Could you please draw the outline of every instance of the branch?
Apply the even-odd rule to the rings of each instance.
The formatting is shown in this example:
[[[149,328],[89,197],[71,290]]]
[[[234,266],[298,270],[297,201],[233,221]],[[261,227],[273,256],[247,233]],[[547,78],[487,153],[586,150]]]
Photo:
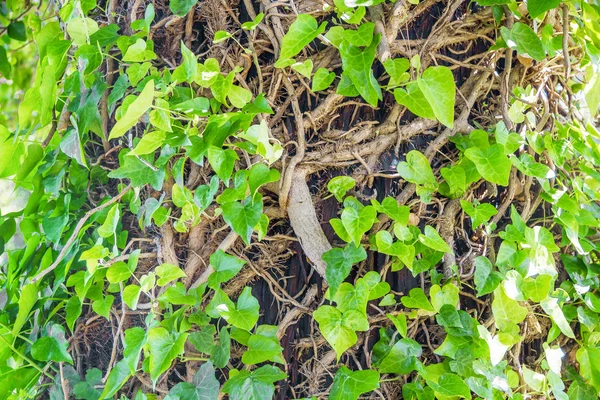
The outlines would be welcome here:
[[[89,218],[98,212],[119,201],[128,191],[132,189],[132,185],[129,185],[119,194],[110,200],[91,210],[86,213],[76,226],[71,236],[67,241],[65,245],[60,252],[56,260],[47,268],[41,271],[37,276],[32,279],[32,283],[37,283],[46,275],[56,269],[60,263],[64,258],[72,245],[75,241],[80,232]]]

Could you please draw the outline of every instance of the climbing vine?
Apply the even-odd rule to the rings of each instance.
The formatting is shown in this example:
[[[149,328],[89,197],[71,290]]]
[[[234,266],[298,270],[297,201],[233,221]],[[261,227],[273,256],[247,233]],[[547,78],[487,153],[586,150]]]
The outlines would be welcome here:
[[[528,398],[595,399],[600,394],[600,280],[600,138],[597,115],[600,102],[600,4],[585,0],[365,1],[352,0],[276,2],[192,0],[116,2],[112,0],[0,1],[0,215],[0,398],[15,399],[255,399],[286,398],[523,399]]]

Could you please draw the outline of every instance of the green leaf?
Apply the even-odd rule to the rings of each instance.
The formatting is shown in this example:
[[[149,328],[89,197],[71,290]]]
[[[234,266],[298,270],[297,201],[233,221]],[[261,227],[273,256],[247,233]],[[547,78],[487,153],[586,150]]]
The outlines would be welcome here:
[[[97,368],[93,368],[86,371],[85,381],[78,382],[73,388],[73,394],[79,399],[96,400],[100,398],[100,392],[93,387],[102,383],[102,371]]]
[[[211,352],[211,360],[217,368],[224,368],[229,361],[230,357],[231,343],[229,331],[225,328],[222,328],[219,333],[219,344],[214,346]]]
[[[283,349],[279,344],[276,335],[274,338],[258,334],[250,335],[247,346],[248,350],[242,355],[242,362],[247,365],[255,365],[269,360],[274,361],[277,359],[281,358],[281,354]]]
[[[477,296],[479,297],[493,292],[502,280],[502,275],[494,270],[493,272],[493,267],[488,258],[480,256],[475,258],[475,266],[474,281],[477,291]]]
[[[213,325],[204,325],[206,326],[201,326],[199,331],[190,333],[188,340],[197,350],[205,354],[210,354],[215,346],[215,340],[214,336],[216,332],[216,327]]]
[[[372,206],[365,206],[359,209],[351,206],[346,206],[341,214],[341,220],[344,227],[356,246],[360,245],[362,236],[369,230],[370,230],[377,218],[377,210]],[[345,203],[345,205],[348,201],[348,198]]]
[[[435,284],[430,288],[430,294],[431,302],[436,312],[440,312],[441,308],[445,305],[449,305],[455,308],[459,307],[459,290],[457,286],[452,283],[447,283],[441,289],[439,285]]]
[[[6,51],[4,47],[0,45],[0,72],[6,79],[10,78],[11,72],[11,65],[8,59]],[[335,73],[334,76],[335,78]]]
[[[131,373],[128,365],[125,359],[118,362],[112,369],[108,377],[103,391],[100,398],[104,399],[113,397],[121,387],[122,387],[132,374]]]
[[[35,360],[42,361],[67,362],[73,365],[73,361],[68,352],[68,343],[65,337],[65,332],[63,327],[57,324],[50,322],[46,327],[47,335],[40,338],[31,346],[31,355]]]
[[[377,371],[370,370],[352,371],[344,366],[341,366],[336,373],[329,395],[329,400],[357,400],[361,394],[367,393],[379,388],[379,382],[380,376]]]
[[[26,27],[23,21],[15,21],[11,23],[10,23],[7,28],[7,33],[9,37],[18,41],[26,41],[27,39],[26,31]]]
[[[150,132],[144,135],[133,150],[127,154],[127,156],[144,155],[154,153],[155,150],[162,146],[166,138],[165,132],[161,130],[157,131]],[[154,112],[155,110],[151,111]]]
[[[130,129],[135,126],[144,113],[151,107],[154,96],[154,80],[149,80],[140,94],[129,106],[124,114],[113,127],[109,136],[109,140],[123,136]]]
[[[140,294],[141,288],[137,285],[128,285],[123,289],[123,293],[122,297],[125,304],[133,310],[136,310]]]
[[[81,17],[70,20],[67,24],[67,31],[69,35],[77,46],[87,43],[89,36],[95,33],[99,29],[97,22],[89,18],[79,18]]]
[[[193,7],[197,4],[197,0],[170,0],[169,7],[172,13],[178,16],[182,17],[186,15],[191,9]]]
[[[488,222],[490,218],[498,213],[497,209],[492,205],[488,203],[481,203],[476,206],[469,202],[460,199],[461,208],[472,218],[472,226],[477,227],[483,224]]]
[[[293,69],[305,77],[309,79],[312,73],[313,67],[313,63],[312,59],[308,59],[303,62],[297,62],[291,65],[292,70]]]
[[[234,374],[234,370],[230,372],[230,379],[226,382],[222,388],[223,392],[229,395],[230,400],[270,399],[272,399],[274,394],[274,388],[273,383],[286,378],[287,374],[282,371],[277,367],[269,365],[265,365],[251,372],[247,370],[241,370]]]
[[[302,49],[315,39],[318,35],[322,34],[325,30],[327,24],[325,21],[319,26],[315,18],[308,14],[300,14],[292,24],[283,38],[278,61],[274,64],[276,68],[282,68],[281,65],[298,54]]]
[[[240,236],[247,245],[250,244],[251,236],[255,226],[259,223],[263,208],[262,198],[259,193],[255,197],[254,202],[250,196],[243,203],[235,201],[226,203],[222,207],[224,220]]]
[[[326,68],[320,67],[315,73],[313,77],[311,89],[314,92],[321,91],[327,89],[333,82],[336,76],[335,72],[331,72]]]
[[[417,82],[410,82],[403,88],[398,88],[394,89],[394,99],[400,104],[406,107],[414,114],[421,117],[433,120],[436,118],[434,111],[421,90]]]
[[[409,77],[407,73],[410,67],[410,60],[403,58],[390,58],[383,62],[383,66],[390,77],[389,86],[394,86],[399,84]]]
[[[421,345],[412,339],[404,338],[397,341],[384,358],[380,362],[377,369],[382,373],[409,374],[417,368],[418,360],[422,353]]]
[[[15,337],[20,334],[21,329],[27,321],[29,317],[29,314],[35,304],[39,298],[38,295],[38,289],[36,284],[31,283],[24,286],[23,287],[19,296],[18,301],[18,310],[17,314],[12,330],[12,336]]]
[[[341,283],[346,279],[350,272],[353,265],[366,259],[367,255],[365,249],[361,246],[357,247],[351,244],[347,244],[345,248],[334,248],[328,251],[323,254],[323,261],[327,264],[326,273],[326,277],[331,295],[334,296]]]
[[[245,287],[238,299],[237,303],[234,308],[217,306],[218,313],[225,318],[227,322],[241,329],[249,331],[252,329],[258,320],[259,316],[259,304],[256,298],[252,296],[250,287]]]
[[[283,148],[279,142],[271,143],[273,141],[269,134],[269,127],[265,120],[262,120],[259,125],[253,125],[247,129],[245,133],[237,135],[239,138],[247,140],[257,147],[257,151],[268,163],[270,165],[279,159],[283,153]]]
[[[464,381],[464,380],[455,374],[447,373],[440,376],[437,382],[432,382],[428,381],[428,384],[438,393],[445,396],[456,396],[467,399],[472,399],[471,392],[468,385]]]
[[[184,345],[188,335],[187,333],[172,332],[162,327],[155,327],[148,331],[147,341],[145,345],[145,349],[149,354],[149,359],[148,364],[150,376],[153,382],[157,381],[161,374],[168,370],[174,360],[184,352]]]
[[[414,288],[409,291],[409,296],[404,296],[400,299],[403,305],[408,308],[412,308],[424,310],[430,312],[435,312],[434,308],[421,288]]]
[[[417,81],[420,89],[430,105],[436,117],[441,123],[450,128],[453,128],[454,116],[455,95],[456,89],[454,79],[452,72],[449,68],[442,66],[428,67]]]
[[[172,264],[167,263],[163,263],[155,269],[156,274],[159,278],[156,283],[160,286],[164,286],[170,282],[180,278],[186,276],[184,271],[179,267]]]
[[[357,30],[346,29],[343,33],[343,39],[353,46],[362,47],[369,46],[373,40],[373,36],[375,24],[371,22],[367,22],[359,25]]]
[[[568,321],[567,321],[559,303],[559,298],[550,295],[540,302],[540,305],[546,313],[550,316],[552,320],[559,328],[562,333],[566,336],[570,338],[575,339],[574,333]]]
[[[265,164],[261,163],[257,163],[250,168],[250,172],[248,178],[248,182],[250,190],[250,194],[253,196],[261,186],[273,182],[277,182],[280,178],[280,173],[276,169],[272,169],[268,168]]]
[[[106,297],[96,300],[92,302],[92,307],[93,311],[109,320],[110,320],[110,312],[112,305],[114,301],[114,296],[108,294]]]
[[[195,78],[197,72],[198,66],[198,62],[196,57],[194,53],[186,47],[182,40],[180,44],[182,55],[182,64],[176,68],[173,72],[172,79],[181,82],[185,82],[192,83]],[[171,1],[171,6],[173,3]]]
[[[381,89],[371,69],[374,61],[378,44],[381,36],[377,36],[376,39],[371,42],[370,46],[366,47],[364,50],[345,41],[340,44],[340,54],[342,58],[342,64],[344,72],[344,76],[348,77],[356,89],[367,102],[375,108],[382,97]]]
[[[123,57],[123,61],[130,62],[141,62],[154,60],[157,56],[153,51],[149,49],[149,44],[152,42],[147,42],[142,39],[138,39],[135,43],[129,46]]]
[[[264,14],[263,13],[259,13],[254,19],[253,21],[249,21],[242,23],[241,27],[245,30],[253,30],[261,23],[264,18]]]
[[[130,179],[132,187],[140,187],[149,184],[156,190],[161,190],[165,177],[165,169],[161,168],[156,171],[147,165],[152,165],[154,158],[152,155],[144,156],[140,156],[140,160],[136,157],[126,157],[130,150],[122,150],[119,156],[120,166],[118,169],[111,171],[107,176],[111,178],[125,178]],[[145,163],[141,161],[141,160],[147,161]]]
[[[401,177],[409,182],[419,185],[437,186],[437,182],[434,175],[428,160],[422,153],[416,150],[413,150],[406,154],[406,161],[398,163],[397,170]]]
[[[328,182],[327,187],[329,191],[334,195],[337,200],[341,202],[349,189],[350,190],[355,187],[356,181],[352,177],[348,176],[338,176],[333,178]]]
[[[593,386],[596,390],[595,397],[600,391],[600,364],[597,362],[600,358],[600,350],[598,347],[594,347],[587,345],[589,346],[582,346],[577,350],[576,357],[580,365],[580,371],[581,375],[589,385]]]
[[[213,41],[213,44],[217,44],[222,42],[228,39],[233,36],[233,35],[226,31],[221,30],[216,32],[215,33]]]
[[[484,150],[478,147],[468,148],[464,154],[468,158],[474,163],[478,171],[485,180],[504,186],[508,186],[511,168],[512,164],[508,157],[504,153],[504,147],[499,144],[495,144]]]
[[[98,228],[98,232],[99,236],[105,238],[113,236],[115,234],[117,226],[120,221],[120,215],[119,204],[114,204],[116,205],[112,206],[107,215],[104,223]]]
[[[239,159],[236,153],[233,149],[227,149],[225,150],[219,147],[213,146],[209,146],[207,154],[208,160],[211,166],[220,179],[227,185],[233,171],[235,161]]]
[[[506,294],[503,286],[499,286],[494,292],[494,299],[492,303],[492,310],[495,320],[496,325],[500,330],[513,324],[518,324],[524,320],[528,313],[527,308],[523,307],[515,300],[509,298]]]
[[[434,228],[428,225],[424,228],[424,234],[420,234],[418,240],[426,246],[434,250],[445,253],[453,251],[449,246]]]
[[[358,323],[358,328],[366,328],[361,330],[368,330],[368,321],[365,316],[354,310],[349,311],[347,314],[343,314],[336,308],[329,306],[320,306],[313,314],[313,318],[318,322],[320,330],[323,336],[332,347],[336,353],[338,362],[343,353],[357,342],[357,336],[355,332]]]
[[[542,42],[535,32],[527,25],[517,21],[510,30],[506,27],[502,27],[501,30],[502,37],[510,48],[516,48],[517,52],[522,55],[528,55],[532,58],[538,61],[542,61],[546,55]]]
[[[221,283],[229,281],[232,278],[239,272],[245,263],[246,262],[226,253],[220,249],[216,249],[218,250],[210,256],[210,265],[214,268],[214,272],[208,277],[208,286],[212,288],[218,287]]]
[[[166,400],[185,400],[189,399],[202,400],[217,400],[219,396],[220,383],[219,382],[215,375],[215,370],[212,363],[209,361],[202,364],[192,379],[192,383],[184,382],[180,382],[171,389],[165,399]]]
[[[85,44],[79,47],[75,54],[76,57],[82,59],[85,65],[84,74],[87,75],[95,71],[101,65],[103,60],[103,56],[97,46]]]
[[[241,109],[252,100],[252,92],[240,86],[232,85],[229,89],[227,97],[233,106]]]

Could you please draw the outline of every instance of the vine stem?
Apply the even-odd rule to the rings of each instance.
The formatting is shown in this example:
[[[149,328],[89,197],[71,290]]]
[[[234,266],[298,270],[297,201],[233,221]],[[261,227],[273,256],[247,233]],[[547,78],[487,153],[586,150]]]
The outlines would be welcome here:
[[[109,206],[117,202],[133,187],[129,184],[122,192],[110,200],[87,212],[81,220],[77,224],[74,231],[71,236],[67,241],[65,245],[61,250],[55,261],[47,268],[41,271],[37,276],[32,279],[32,283],[37,283],[46,275],[56,269],[60,263],[64,258],[85,224],[91,216]]]

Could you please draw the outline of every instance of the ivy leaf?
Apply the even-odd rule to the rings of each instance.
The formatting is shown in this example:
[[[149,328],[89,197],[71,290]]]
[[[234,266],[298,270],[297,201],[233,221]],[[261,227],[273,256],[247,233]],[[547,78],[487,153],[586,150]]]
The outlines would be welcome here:
[[[337,200],[341,202],[347,192],[355,187],[356,181],[352,177],[348,176],[340,176],[332,178],[328,183],[327,187],[329,191],[334,195]]]
[[[197,0],[170,0],[169,7],[172,13],[180,17],[186,16],[193,6],[197,4]]]
[[[242,356],[242,362],[247,365],[254,365],[269,360],[274,361],[280,359],[283,348],[279,344],[277,337],[270,337],[259,334],[254,334],[249,337],[247,345],[248,349]]]
[[[498,329],[502,329],[513,324],[518,324],[524,320],[528,313],[527,308],[520,305],[517,301],[510,298],[506,295],[505,290],[503,286],[499,286],[494,292],[494,299],[492,303],[492,310],[495,320],[496,325]]]
[[[300,14],[292,24],[283,38],[281,45],[281,49],[278,60],[275,64],[275,68],[283,68],[287,61],[295,56],[306,46],[315,39],[318,35],[322,34],[325,30],[327,24],[325,21],[319,26],[315,18],[308,14]]]
[[[453,251],[449,246],[434,228],[428,225],[424,229],[425,234],[420,234],[418,240],[426,246],[434,250],[445,253]]]
[[[259,223],[262,213],[263,207],[262,196],[258,192],[255,197],[254,202],[250,196],[242,203],[237,201],[229,202],[222,205],[223,217],[226,223],[237,233],[248,246],[251,240],[251,236],[255,226]]]
[[[379,381],[380,377],[379,372],[371,370],[352,371],[344,366],[341,366],[336,373],[331,390],[329,394],[329,400],[357,400],[361,394],[367,393],[379,388]]]
[[[220,179],[227,185],[233,171],[235,161],[239,159],[236,152],[232,149],[224,149],[214,146],[209,146],[207,154],[208,160],[211,166]]]
[[[373,206],[366,206],[358,210],[353,207],[345,207],[341,214],[341,220],[344,227],[356,245],[360,245],[362,236],[372,227],[377,217],[377,212]]]
[[[493,267],[488,258],[480,256],[475,258],[475,267],[474,280],[477,291],[477,296],[479,297],[493,292],[498,286],[502,279],[502,275],[499,272],[493,271]]]
[[[316,72],[313,77],[312,81],[311,90],[314,92],[321,91],[327,89],[333,82],[336,76],[335,72],[331,72],[326,68],[320,67]]]
[[[349,274],[353,265],[366,259],[367,255],[365,249],[361,246],[357,247],[351,244],[347,244],[345,248],[334,248],[328,251],[323,254],[323,261],[327,264],[326,273],[326,277],[332,298],[341,284]]]
[[[180,278],[186,276],[184,271],[179,267],[175,265],[167,263],[163,263],[155,269],[156,274],[159,278],[156,283],[160,286],[164,286],[170,282]]]
[[[366,47],[364,50],[345,41],[340,44],[340,53],[342,60],[342,64],[345,76],[347,76],[363,98],[375,108],[382,97],[381,89],[371,69],[374,61],[378,44],[381,36],[377,36],[376,39],[371,42],[370,46]]]
[[[249,331],[252,329],[258,320],[259,316],[259,304],[256,298],[252,296],[250,287],[245,287],[238,299],[237,303],[233,309],[226,306],[217,306],[218,313],[225,318],[227,322],[241,329]]]
[[[540,39],[534,31],[527,25],[517,21],[510,30],[506,27],[502,27],[501,30],[502,37],[510,48],[516,48],[517,52],[522,55],[528,55],[532,58],[538,61],[542,61],[546,56],[542,41]]]
[[[171,389],[165,399],[166,400],[184,400],[188,399],[205,400],[217,400],[218,398],[220,385],[219,382],[215,376],[215,370],[212,363],[209,361],[202,364],[196,373],[193,378],[192,383],[184,382],[180,382]]]
[[[144,135],[133,150],[126,155],[130,157],[136,155],[144,155],[154,153],[155,150],[162,146],[166,138],[165,132],[161,130],[146,133]]]
[[[252,100],[252,92],[240,86],[236,85],[232,85],[229,89],[227,96],[229,100],[233,106],[241,109]]]
[[[118,224],[120,220],[120,216],[119,205],[115,204],[109,211],[104,222],[98,229],[98,235],[101,237],[106,238],[110,237],[114,235]]]
[[[373,200],[371,201],[379,213],[384,213],[393,220],[397,222],[398,224],[406,226],[409,223],[410,209],[408,206],[400,206],[397,200],[393,197],[390,196],[385,198],[380,204]]]
[[[231,344],[230,336],[229,332],[227,328],[222,328],[219,332],[219,344],[214,346],[211,351],[211,360],[217,368],[224,368],[228,363],[230,358]]]
[[[421,117],[433,120],[436,118],[435,114],[430,104],[425,97],[417,82],[410,82],[403,88],[398,88],[394,89],[394,96],[396,101],[407,108],[414,114]]]
[[[168,369],[173,361],[181,354],[183,354],[185,342],[189,334],[170,331],[162,327],[156,327],[149,330],[145,348],[149,355],[148,366],[151,380],[155,383],[162,373]]]
[[[421,288],[414,288],[409,291],[409,296],[403,296],[401,299],[402,304],[407,308],[411,308],[424,310],[430,312],[435,312],[434,308]]]
[[[442,395],[449,396],[456,396],[467,399],[472,399],[471,391],[466,383],[458,375],[449,373],[445,373],[440,376],[437,382],[428,381],[429,386],[430,386],[438,393]]]
[[[419,343],[411,339],[404,338],[397,341],[380,363],[377,369],[382,373],[409,374],[417,368],[418,360],[422,353],[422,349]]]
[[[490,218],[498,213],[497,209],[492,205],[488,203],[481,203],[476,206],[469,202],[468,201],[460,200],[461,207],[472,219],[472,226],[477,227],[483,224],[488,222]]]
[[[375,24],[370,22],[360,24],[357,30],[346,29],[343,33],[343,40],[345,40],[350,44],[354,46],[361,47],[369,46],[373,39],[373,35]]]
[[[140,94],[129,106],[124,114],[113,127],[109,136],[109,139],[119,138],[125,134],[130,129],[135,126],[144,113],[151,107],[154,96],[154,80],[149,80]]]
[[[221,283],[226,282],[235,276],[241,269],[246,262],[226,253],[223,250],[219,249],[210,256],[210,265],[214,268],[214,272],[208,277],[208,286],[211,288],[217,288]]]
[[[305,77],[309,79],[312,73],[313,67],[313,63],[312,59],[308,59],[303,62],[297,62],[291,65],[292,70],[293,69]]]
[[[26,27],[23,21],[15,21],[11,23],[10,23],[7,28],[7,33],[9,37],[18,41],[26,41],[27,38],[26,33]]]
[[[97,368],[93,368],[86,371],[85,381],[78,382],[73,388],[73,393],[77,399],[96,400],[100,398],[100,392],[93,387],[102,383],[102,371]]]
[[[112,305],[114,301],[114,296],[108,294],[106,297],[95,300],[92,303],[92,307],[93,311],[109,320],[110,316],[110,312]]]
[[[437,182],[434,175],[428,160],[422,153],[416,150],[413,150],[406,154],[406,161],[398,163],[397,170],[401,177],[411,183],[421,185],[436,186]]]
[[[177,67],[173,72],[172,79],[181,82],[186,82],[191,83],[195,78],[197,72],[198,66],[198,62],[195,54],[191,50],[187,48],[183,41],[181,41],[180,45],[183,59],[182,64]],[[173,1],[171,1],[171,6],[173,6]],[[195,0],[192,2],[195,3]]]
[[[562,309],[559,305],[559,299],[552,295],[548,295],[545,299],[540,302],[540,305],[546,313],[550,316],[552,320],[559,328],[562,333],[566,336],[570,338],[575,339],[574,333],[569,323],[566,319]]]
[[[49,322],[46,327],[47,335],[40,338],[31,346],[31,355],[35,360],[42,361],[68,362],[68,363],[73,364],[73,360],[68,352],[68,343],[65,337],[65,332],[63,326]]]
[[[127,286],[123,289],[123,293],[122,297],[125,304],[133,310],[136,310],[140,294],[141,288],[140,286],[132,284]]]
[[[495,144],[484,150],[478,147],[468,148],[464,154],[468,158],[474,163],[478,171],[484,179],[490,182],[504,186],[508,186],[510,173],[512,164],[508,157],[504,153],[504,147],[499,144]]]
[[[261,163],[257,163],[251,167],[250,172],[248,178],[248,182],[251,196],[253,196],[260,187],[265,184],[278,181],[280,178],[280,174],[278,170],[268,168],[265,164]]]
[[[231,400],[265,399],[269,399],[273,398],[274,392],[274,388],[273,383],[283,379],[287,378],[287,374],[282,371],[277,367],[269,365],[265,365],[251,372],[247,370],[237,371],[237,374],[232,374],[235,370],[230,372],[230,378],[223,386],[222,391],[227,394]]]
[[[430,105],[436,117],[441,123],[450,128],[453,128],[454,116],[455,95],[456,89],[454,79],[452,72],[449,68],[442,66],[428,67],[417,81],[418,85],[427,101]]]
[[[585,379],[587,383],[594,387],[596,390],[595,397],[599,391],[600,393],[600,365],[598,361],[600,358],[600,349],[598,348],[587,345],[579,348],[576,354],[577,361],[580,363],[580,370],[581,376]]]
[[[320,330],[323,336],[332,347],[336,353],[338,362],[343,353],[357,342],[356,327],[363,331],[368,330],[369,326],[368,321],[365,316],[360,313],[353,310],[347,313],[343,314],[336,308],[329,306],[320,306],[313,314],[313,318],[318,322]]]
[[[107,379],[106,383],[102,392],[100,398],[104,399],[109,398],[115,395],[120,388],[124,385],[131,375],[130,369],[125,359],[122,359],[113,367]]]
[[[403,82],[404,80],[409,78],[407,72],[410,67],[410,60],[403,58],[396,58],[392,59],[390,58],[383,62],[383,66],[390,77],[389,86],[394,86],[399,84]]]
[[[257,147],[257,152],[266,159],[269,165],[273,163],[279,159],[283,153],[283,149],[280,143],[278,142],[271,144],[272,139],[270,138],[268,125],[264,119],[259,125],[254,125],[248,128],[244,134],[238,134],[238,137],[247,140]]]
[[[84,63],[85,67],[83,73],[87,75],[93,72],[102,64],[103,58],[102,54],[97,46],[85,44],[79,47],[75,54],[76,57],[82,59]]]

